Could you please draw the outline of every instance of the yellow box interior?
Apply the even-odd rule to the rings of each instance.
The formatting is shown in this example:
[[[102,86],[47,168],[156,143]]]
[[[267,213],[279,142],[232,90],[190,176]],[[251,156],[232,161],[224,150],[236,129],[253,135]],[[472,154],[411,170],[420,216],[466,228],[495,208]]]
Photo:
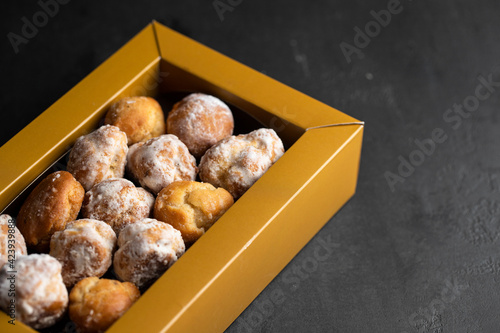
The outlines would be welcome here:
[[[153,22],[13,138],[0,148],[0,212],[73,145],[76,138],[95,129],[110,105],[121,97],[138,95],[161,96],[166,93],[199,91],[214,95],[249,114],[265,126],[274,128],[289,148],[283,157],[199,240],[147,291],[131,309],[110,328],[108,332],[221,332],[230,324],[355,192],[363,132],[362,123],[157,23]],[[27,332],[32,330],[18,322],[15,327],[7,323],[8,316],[0,311],[0,331]]]

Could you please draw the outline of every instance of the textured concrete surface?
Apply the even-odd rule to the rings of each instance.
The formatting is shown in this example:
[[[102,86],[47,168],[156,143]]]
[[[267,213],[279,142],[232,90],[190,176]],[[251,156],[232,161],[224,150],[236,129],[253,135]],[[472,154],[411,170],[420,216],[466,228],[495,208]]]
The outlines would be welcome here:
[[[15,52],[7,36],[10,31],[20,35],[24,17],[30,20],[42,8],[35,2],[5,2],[1,11],[1,51],[0,144],[5,142],[109,56],[151,20],[155,19],[233,58],[367,123],[357,194],[317,235],[229,328],[228,332],[499,332],[500,233],[500,158],[498,122],[500,91],[499,1],[487,1],[371,1],[216,1],[232,8],[218,13],[212,1],[109,1],[89,2],[73,0],[61,6],[56,14]],[[334,250],[325,260],[315,260],[315,248],[321,241],[331,243]]]

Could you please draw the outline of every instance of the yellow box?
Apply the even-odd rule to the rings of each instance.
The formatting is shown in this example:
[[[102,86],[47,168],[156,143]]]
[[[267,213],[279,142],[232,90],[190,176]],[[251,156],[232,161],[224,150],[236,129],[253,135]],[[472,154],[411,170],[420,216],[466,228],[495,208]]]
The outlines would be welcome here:
[[[203,92],[214,95],[258,120],[265,127],[273,127],[289,148],[281,159],[235,203],[231,209],[164,274],[107,332],[222,332],[232,322],[355,192],[362,141],[363,123],[208,48],[154,21],[3,146],[0,150],[0,211],[71,147],[76,138],[95,129],[111,103],[124,96],[139,95],[159,96],[168,92]],[[7,323],[8,316],[0,311],[0,331],[29,332],[33,330],[17,322],[15,327]]]

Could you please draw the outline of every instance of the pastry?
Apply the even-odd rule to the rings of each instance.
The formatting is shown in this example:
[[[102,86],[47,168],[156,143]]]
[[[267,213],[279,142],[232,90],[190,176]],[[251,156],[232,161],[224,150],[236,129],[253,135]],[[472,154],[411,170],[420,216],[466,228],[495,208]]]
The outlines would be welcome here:
[[[163,189],[158,195],[155,202],[154,211],[154,218],[168,223],[181,232],[183,239],[186,244],[194,243],[197,239],[203,235],[234,202],[231,194],[223,188],[215,188],[212,184],[192,181],[180,181],[172,183]]]
[[[115,254],[113,262],[114,271],[121,280],[131,282],[140,288],[148,285],[164,273],[171,265],[175,263],[185,250],[185,246],[180,232],[168,224],[154,219],[145,219],[129,225],[123,229],[118,238],[118,249]]]
[[[127,135],[115,126],[109,125],[105,125],[87,135],[82,136],[78,138],[70,153],[67,169],[83,186],[86,191],[90,190],[94,185],[106,179],[118,177],[123,177],[125,169],[126,159],[128,150],[127,141]]]
[[[84,196],[84,190],[82,186],[69,172],[63,171],[60,171],[50,174],[37,185],[23,204],[17,217],[17,227],[23,235],[29,249],[45,253],[49,251],[51,237],[54,232],[63,230],[67,222],[71,221],[76,219],[81,207]]]
[[[165,124],[164,115],[160,105],[154,98],[142,96],[136,97],[126,97],[113,104],[109,109],[103,123],[116,126],[122,131],[126,133],[129,145],[148,140],[159,135],[165,134]]]
[[[70,288],[76,283],[82,279],[88,277],[100,277],[106,273],[112,262],[112,257],[113,251],[116,245],[116,235],[112,228],[107,224],[100,221],[89,219],[82,219],[67,223],[65,229],[61,231],[55,232],[51,239],[50,248],[50,255],[57,259],[62,265],[62,277],[66,287]]]
[[[96,277],[89,277],[79,281],[70,292],[69,297],[69,317],[76,325],[78,332],[84,333],[97,332],[104,332],[119,318],[127,311],[140,296],[140,293],[136,286],[128,282],[120,282],[116,280],[104,279],[100,279]]]
[[[233,116],[228,106],[219,99],[213,96],[200,93],[194,93],[189,95],[174,105],[167,118],[167,133],[176,135],[181,141],[185,143],[189,150],[195,157],[199,158],[204,154],[206,150],[219,141],[224,138],[232,135],[234,126]]]
[[[106,222],[111,226],[117,235],[126,225],[150,216],[154,203],[154,198],[152,194],[142,188],[136,186],[129,180],[122,178],[112,178],[101,182],[93,187],[86,193],[82,207],[82,216],[86,218],[94,219]]]
[[[174,135],[167,134],[149,140],[145,142],[141,142],[131,146],[127,158],[127,168],[135,179],[146,189],[156,194],[166,186],[174,181],[183,180],[194,180],[197,173],[196,160],[189,152],[185,144],[183,143]]]
[[[262,128],[245,135],[232,136],[222,140],[218,143],[210,148],[201,159],[199,167],[199,175],[202,181],[210,183],[217,187],[222,187],[229,191],[235,199],[239,198],[252,185],[283,155],[284,151],[283,143],[274,130],[270,129]]]
[[[10,315],[12,310],[9,306],[15,294],[15,309],[13,310],[14,318],[35,329],[42,329],[50,326],[56,323],[64,314],[66,310],[68,302],[68,293],[61,276],[61,264],[54,258],[46,254],[33,254],[26,256],[22,256],[16,259],[14,268],[9,264],[5,264],[0,270],[0,306],[6,313]]]
[[[0,268],[7,262],[13,263],[18,258],[23,255],[27,255],[27,250],[24,238],[21,233],[15,225],[15,220],[10,216],[6,214],[2,214],[0,217]]]

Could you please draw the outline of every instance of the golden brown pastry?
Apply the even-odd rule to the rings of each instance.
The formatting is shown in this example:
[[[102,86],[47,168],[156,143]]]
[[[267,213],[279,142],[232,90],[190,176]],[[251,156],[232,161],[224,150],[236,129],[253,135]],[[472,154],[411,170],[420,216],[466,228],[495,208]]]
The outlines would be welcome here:
[[[122,178],[114,178],[103,181],[96,185],[89,191],[85,194],[85,198],[82,207],[82,216],[86,218],[94,219],[106,222],[111,226],[117,235],[126,225],[143,219],[149,217],[152,212],[155,199],[152,194],[142,188],[136,186],[129,180]]]
[[[27,250],[24,238],[21,233],[15,225],[15,220],[10,216],[6,214],[2,214],[0,217],[0,267],[9,261],[12,262],[18,258],[22,255],[27,255]]]
[[[125,169],[126,157],[128,152],[127,139],[127,135],[115,126],[109,125],[105,125],[87,135],[82,136],[78,138],[70,153],[67,168],[83,186],[86,191],[90,190],[92,186],[106,179],[117,177],[123,177]]]
[[[164,115],[160,105],[155,99],[143,96],[126,97],[113,104],[109,109],[104,120],[105,124],[117,126],[122,131],[126,133],[129,145],[148,140],[159,135],[165,134],[165,124]]]
[[[234,202],[232,195],[223,188],[216,188],[208,183],[203,183],[192,181],[179,181],[170,184],[161,191],[156,198],[154,210],[154,217],[158,220],[168,223],[181,232],[183,239],[186,244],[190,244],[194,242],[205,233]]]
[[[149,140],[146,142],[141,142],[131,146],[127,158],[127,168],[136,180],[146,189],[156,194],[166,186],[174,181],[183,180],[194,180],[197,173],[196,160],[189,152],[185,144],[180,141],[175,135],[166,134]]]
[[[121,280],[131,282],[140,288],[151,283],[165,272],[171,265],[175,263],[185,250],[185,246],[180,232],[168,224],[154,219],[146,219],[129,225],[123,229],[118,238],[118,249],[115,254],[113,261],[114,271]]]
[[[270,129],[262,128],[245,135],[232,136],[222,140],[218,143],[210,148],[201,159],[199,167],[199,174],[202,181],[210,183],[217,187],[222,187],[229,191],[233,196],[236,199],[245,193],[248,189],[253,184],[283,155],[284,151],[283,143],[274,130]]]
[[[189,95],[174,105],[173,109],[169,113],[167,119],[167,133],[176,135],[181,141],[185,143],[189,150],[195,157],[199,158],[204,154],[206,150],[219,141],[224,138],[232,135],[234,126],[233,116],[228,106],[219,99],[213,96],[200,93],[194,93]]]
[[[50,245],[50,239],[53,233],[57,231],[63,230],[67,222],[75,220],[80,210],[85,192],[82,186],[69,172],[63,171],[59,171],[51,174],[41,181],[29,195],[21,208],[17,218],[17,226],[24,237],[28,248],[41,252],[48,253]]]
[[[46,254],[32,254],[28,256],[22,256],[16,259],[14,267],[10,267],[10,264],[5,264],[0,270],[0,307],[8,314],[10,314],[9,304],[12,298],[9,291],[14,284],[15,294],[15,319],[35,329],[42,329],[53,325],[63,316],[66,310],[68,302],[68,292],[62,280],[61,271],[61,264],[54,258]],[[15,271],[15,274],[9,271]]]
[[[112,255],[116,245],[116,235],[112,228],[104,222],[90,219],[82,219],[67,223],[65,230],[57,232],[52,236],[50,246],[50,255],[57,259],[62,265],[62,277],[66,287],[70,288],[76,283],[82,279],[88,277],[100,277],[106,273],[112,262]]]
[[[140,296],[140,293],[136,286],[128,282],[120,282],[116,280],[102,279],[95,277],[88,277],[78,282],[71,291],[69,295],[69,314],[70,318],[76,325],[78,331],[82,333],[99,332],[104,332],[119,318],[127,311]]]

